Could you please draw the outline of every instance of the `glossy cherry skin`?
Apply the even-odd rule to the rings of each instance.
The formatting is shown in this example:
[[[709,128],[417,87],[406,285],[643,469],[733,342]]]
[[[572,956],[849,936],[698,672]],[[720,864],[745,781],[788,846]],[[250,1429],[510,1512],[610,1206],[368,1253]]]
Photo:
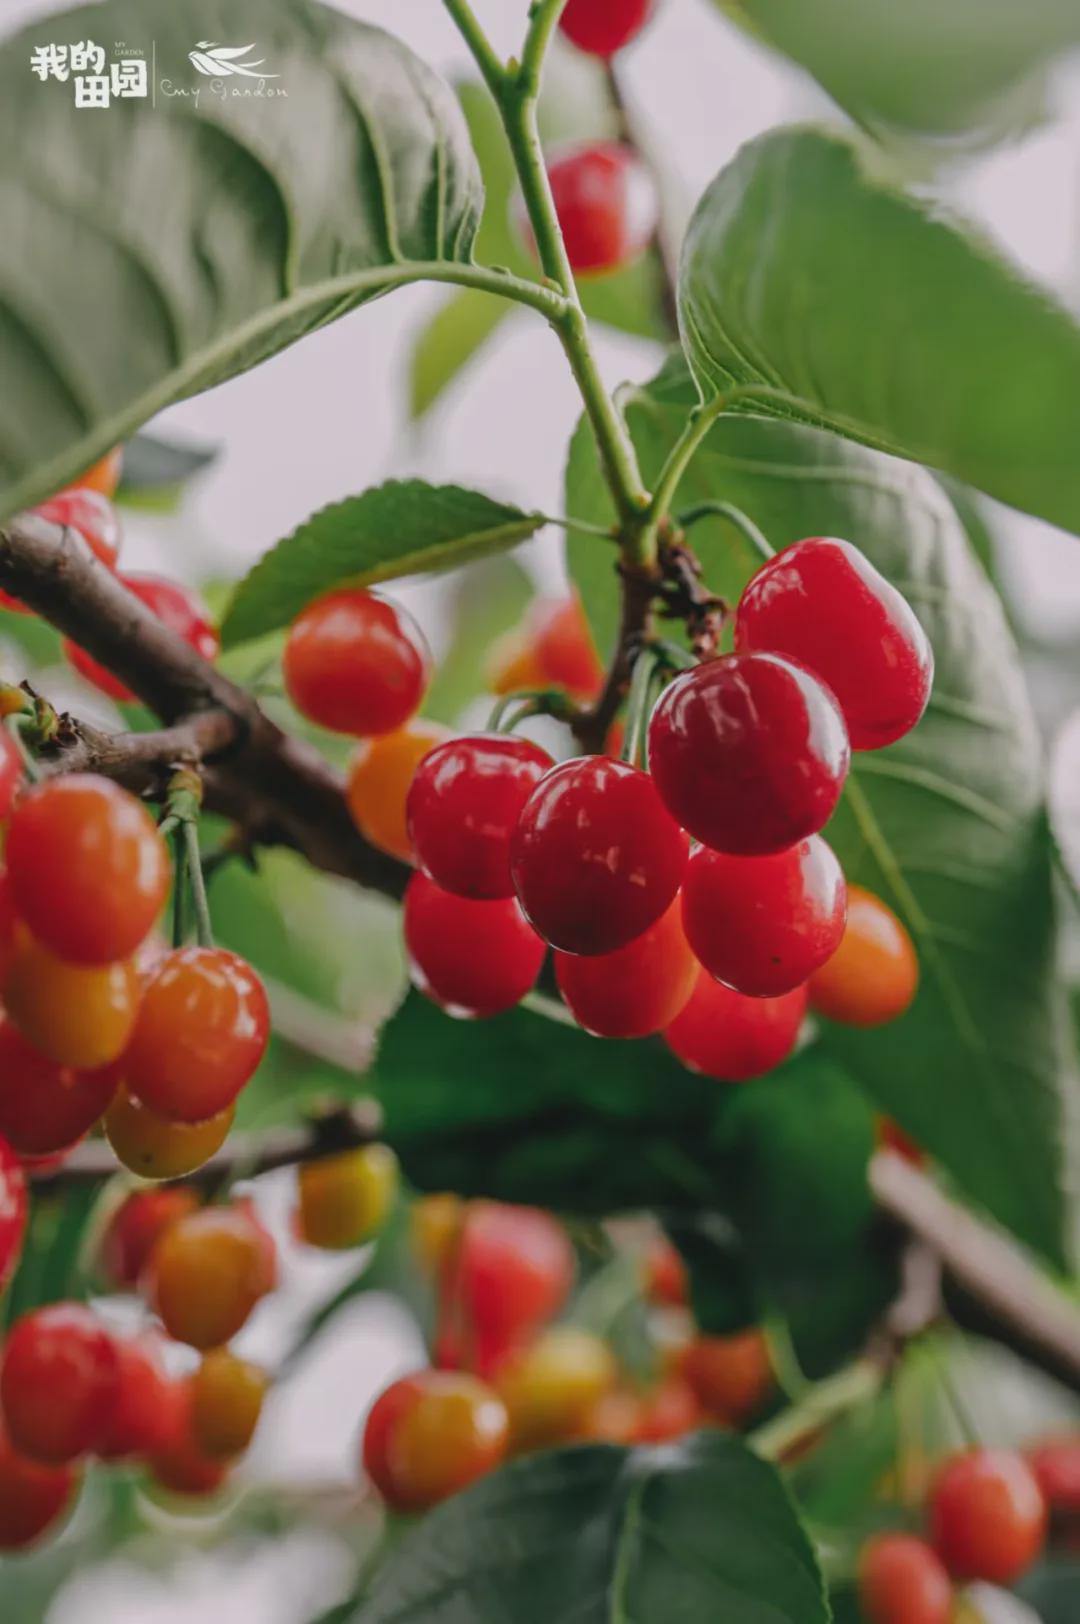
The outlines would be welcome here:
[[[96,1447],[100,1458],[108,1460],[134,1459],[148,1456],[165,1441],[169,1379],[161,1366],[156,1338],[148,1335],[113,1340],[118,1361],[117,1393],[105,1439]]]
[[[365,1446],[365,1463],[384,1500],[395,1510],[413,1512],[426,1510],[501,1464],[507,1448],[508,1418],[504,1403],[490,1388],[469,1374],[442,1371],[426,1371],[407,1379],[402,1401],[373,1419],[382,1439],[382,1450]],[[376,1464],[378,1476],[370,1468]]]
[[[115,569],[120,551],[121,529],[117,512],[107,495],[90,488],[77,488],[57,495],[34,510],[39,517],[52,523],[73,528],[80,534],[96,557],[111,570]]]
[[[595,1036],[614,1038],[640,1038],[661,1031],[672,1022],[688,1001],[697,980],[698,966],[683,928],[681,902],[678,895],[662,916],[640,935],[613,953],[587,957],[556,952],[555,960],[556,977],[561,994],[578,1024]]]
[[[393,1206],[399,1183],[398,1160],[387,1145],[373,1144],[331,1156],[314,1159],[299,1166],[297,1173],[300,1235],[307,1244],[327,1250],[349,1249],[369,1241],[383,1226]]]
[[[220,652],[220,638],[203,601],[195,592],[177,582],[156,576],[131,574],[118,577],[125,587],[172,631],[205,659],[212,662]],[[87,681],[116,702],[133,702],[136,696],[105,667],[70,640],[64,640],[64,653],[73,667]]]
[[[159,1238],[171,1224],[197,1210],[200,1201],[193,1190],[178,1185],[154,1189],[138,1190],[127,1196],[110,1220],[102,1246],[102,1267],[108,1281],[116,1288],[133,1291],[137,1288]]]
[[[821,829],[836,806],[849,766],[849,741],[835,700],[810,673],[779,655],[725,655],[682,672],[659,697],[650,721],[648,741],[650,768],[669,814],[707,847],[737,855],[760,856],[782,851]]]
[[[493,901],[473,901],[450,894],[423,874],[414,874],[406,890],[403,914],[404,935],[415,983],[447,1012],[473,1018],[489,1017],[513,1007],[534,987],[546,950],[513,898]]]
[[[0,819],[7,817],[13,807],[23,774],[22,760],[17,746],[6,729],[0,728]]]
[[[24,930],[19,930],[1,991],[7,1016],[39,1053],[61,1065],[81,1070],[94,1070],[112,1063],[124,1051],[134,1027],[139,1005],[140,983],[133,959],[126,959],[102,966],[71,965],[50,952]]]
[[[687,1067],[721,1082],[743,1082],[770,1072],[792,1053],[807,1008],[806,988],[797,988],[776,998],[751,998],[719,983],[702,972],[686,1006],[666,1030],[665,1042]]]
[[[629,148],[615,142],[598,142],[575,147],[551,156],[547,174],[571,269],[577,274],[601,273],[623,267],[643,252],[652,237],[658,217],[658,202],[654,179],[640,158]]]
[[[1027,1451],[1027,1460],[1038,1482],[1051,1513],[1064,1519],[1075,1520],[1080,1514],[1080,1435],[1075,1435],[1048,1439]]]
[[[443,1299],[459,1329],[470,1363],[484,1375],[515,1345],[521,1343],[557,1314],[569,1296],[575,1273],[573,1250],[564,1228],[550,1214],[539,1209],[484,1201],[471,1202],[456,1243],[445,1260],[441,1283]]]
[[[5,869],[0,866],[0,987],[1,989],[15,954],[19,926]]]
[[[4,1427],[0,1423],[0,1552],[11,1553],[27,1550],[59,1525],[73,1504],[80,1482],[78,1473],[70,1466],[50,1466],[30,1460],[15,1449]]]
[[[54,778],[27,791],[10,817],[6,845],[8,877],[15,908],[36,939],[58,957],[74,964],[101,965],[130,957],[150,932],[165,903],[171,875],[165,845],[146,808],[117,784],[92,774],[73,774]]]
[[[266,1289],[266,1265],[262,1241],[246,1214],[233,1209],[207,1207],[174,1222],[159,1237],[151,1258],[152,1293],[155,1307],[168,1333],[176,1339],[202,1350],[221,1346],[232,1339],[245,1323]]]
[[[373,844],[404,862],[413,863],[415,859],[407,817],[408,796],[414,777],[430,752],[451,738],[450,729],[422,718],[414,718],[398,729],[366,741],[358,747],[349,764],[346,789],[349,811],[361,834]]]
[[[726,1336],[697,1336],[688,1344],[681,1357],[679,1370],[695,1393],[702,1407],[710,1414],[731,1424],[739,1424],[760,1409],[773,1386],[774,1380],[766,1339],[757,1327]]]
[[[682,917],[686,935],[696,957],[711,975],[738,991],[754,997],[776,997],[799,986],[836,951],[843,933],[846,908],[846,888],[842,870],[830,846],[816,834],[781,853],[763,857],[739,857],[700,847],[691,856],[682,890]]]
[[[555,764],[548,752],[524,738],[495,734],[483,734],[453,738],[431,750],[417,769],[407,796],[408,831],[416,860],[427,875],[445,890],[473,900],[497,900],[515,894],[510,872],[510,840],[521,813],[534,787]]]
[[[296,708],[309,719],[333,731],[363,737],[388,733],[404,725],[418,710],[430,678],[431,656],[422,634],[408,612],[382,598],[362,590],[345,588],[316,600],[292,622],[283,657],[284,684]]]
[[[238,1357],[227,1349],[216,1349],[205,1354],[199,1367],[191,1379],[191,1430],[196,1446],[212,1459],[232,1459],[248,1449],[257,1428],[269,1382],[266,1371],[250,1361]]]
[[[107,1437],[119,1384],[119,1362],[114,1341],[89,1308],[79,1303],[63,1302],[30,1311],[17,1321],[7,1336],[0,1365],[0,1396],[8,1435],[17,1451],[49,1465],[63,1465],[97,1449]]]
[[[114,495],[120,483],[123,458],[123,446],[117,446],[105,454],[96,462],[57,494],[62,494],[74,490],[88,489],[97,491],[110,498]]]
[[[20,1156],[41,1157],[65,1150],[80,1140],[105,1112],[117,1089],[120,1076],[114,1066],[83,1072],[60,1066],[32,1048],[8,1019],[0,1014],[0,1132]]]
[[[146,984],[136,1026],[124,1059],[124,1077],[129,1093],[158,1115],[189,1123],[204,1122],[225,1112],[257,1069],[267,1047],[270,1021],[269,1005],[261,980],[246,961],[225,949],[191,946],[167,954]]]
[[[535,929],[554,947],[564,952],[589,955],[612,953],[646,931],[668,909],[681,883],[688,855],[688,840],[664,808],[651,777],[627,763],[590,755],[562,763],[543,778],[526,803],[511,841],[511,871],[518,899]]]
[[[1047,1506],[1036,1476],[1022,1456],[1006,1450],[974,1448],[949,1460],[938,1474],[929,1498],[928,1515],[932,1543],[950,1572],[958,1578],[978,1579],[1009,1586],[1029,1567],[1041,1551],[1046,1536]]]
[[[925,1541],[905,1533],[886,1533],[870,1538],[860,1553],[858,1568],[858,1591],[860,1608],[867,1624],[948,1624],[952,1616],[952,1585],[947,1571],[938,1556]]]
[[[849,888],[846,929],[834,953],[812,976],[809,988],[811,1005],[815,1012],[837,1022],[858,1027],[875,1027],[900,1017],[910,1005],[918,989],[919,964],[913,943],[903,923],[878,896],[854,884]]]
[[[14,1273],[20,1257],[27,1223],[27,1194],[24,1170],[13,1148],[5,1138],[0,1138],[0,1294],[4,1290]]]
[[[737,652],[772,651],[790,657],[818,676],[837,699],[854,749],[876,749],[898,740],[916,725],[928,705],[935,664],[929,640],[905,598],[876,569],[859,550],[846,541],[817,537],[795,542],[761,566],[743,591],[735,619],[735,645]]]
[[[568,0],[559,22],[560,29],[577,47],[588,54],[607,59],[614,55],[634,39],[648,21],[654,9],[655,0]]]
[[[234,1102],[211,1118],[195,1123],[177,1121],[151,1110],[121,1085],[104,1114],[103,1127],[107,1138],[120,1164],[144,1179],[172,1179],[185,1176],[204,1166],[221,1148],[228,1136],[235,1114]]]
[[[162,1437],[147,1461],[155,1482],[171,1494],[201,1498],[214,1495],[223,1487],[228,1474],[227,1464],[206,1454],[195,1438],[193,1428],[193,1382],[189,1379],[171,1380],[167,1385],[162,1414]]]

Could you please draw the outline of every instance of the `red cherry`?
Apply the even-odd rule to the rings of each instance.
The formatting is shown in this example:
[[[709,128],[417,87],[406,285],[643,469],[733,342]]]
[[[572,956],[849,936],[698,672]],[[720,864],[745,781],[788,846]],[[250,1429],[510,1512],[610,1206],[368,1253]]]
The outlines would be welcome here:
[[[630,148],[613,142],[600,142],[576,147],[553,157],[547,168],[552,194],[570,265],[576,274],[609,271],[628,263],[645,250],[655,230],[658,214],[656,185],[647,167]]]
[[[644,1255],[644,1293],[650,1303],[672,1307],[686,1308],[690,1301],[690,1288],[687,1268],[680,1252],[662,1232],[651,1239]]]
[[[174,1494],[196,1497],[211,1496],[220,1490],[228,1475],[227,1464],[209,1457],[199,1446],[194,1436],[192,1422],[194,1393],[190,1379],[167,1381],[164,1390],[159,1441],[148,1458],[152,1476],[161,1487]]]
[[[919,1538],[901,1533],[885,1533],[868,1540],[859,1557],[858,1582],[859,1605],[868,1624],[948,1624],[952,1614],[952,1586],[946,1569],[931,1547]]]
[[[683,922],[692,951],[712,976],[738,991],[751,996],[777,996],[802,984],[837,948],[844,930],[846,889],[841,867],[827,842],[815,835],[780,853],[763,857],[738,857],[700,848],[692,854],[683,887]]]
[[[225,949],[190,946],[168,954],[147,981],[133,1036],[123,1059],[124,1079],[130,1093],[157,1114],[181,1122],[203,1122],[227,1109],[253,1075],[266,1051],[271,1016],[265,990],[257,974],[245,960]]]
[[[1080,1434],[1045,1440],[1028,1451],[1027,1460],[1051,1511],[1062,1517],[1073,1519],[1080,1515]]]
[[[655,0],[569,0],[560,18],[560,28],[580,50],[602,58],[610,58],[628,44],[643,28],[653,12]]]
[[[205,659],[212,662],[220,652],[220,638],[205,605],[197,594],[176,582],[150,575],[124,575],[119,577],[126,588],[172,631]],[[116,702],[133,702],[136,696],[106,668],[69,639],[63,645],[65,656],[84,679]]]
[[[392,1386],[381,1410],[377,1404],[365,1431],[364,1449],[365,1465],[387,1504],[394,1510],[412,1512],[424,1511],[499,1465],[505,1454],[510,1426],[506,1408],[500,1397],[472,1375],[427,1369]],[[368,1430],[374,1431],[375,1441],[368,1448]]]
[[[776,654],[724,655],[681,673],[660,696],[650,720],[648,744],[650,767],[667,810],[697,839],[718,851],[757,857],[780,851],[817,832],[834,812],[848,769],[849,749],[845,728],[834,698],[808,671]]]
[[[0,726],[0,819],[6,818],[11,811],[23,776],[23,763],[17,746],[7,730]]]
[[[133,1291],[138,1287],[157,1240],[171,1224],[195,1211],[200,1203],[195,1192],[181,1185],[169,1185],[156,1188],[137,1190],[128,1195],[111,1218],[102,1243],[102,1269],[110,1284],[119,1289]]]
[[[66,1150],[79,1141],[102,1116],[116,1092],[120,1074],[116,1064],[93,1071],[75,1071],[46,1058],[31,1046],[9,1020],[0,1015],[0,1132],[20,1156],[39,1157]]]
[[[478,1200],[470,1205],[456,1245],[446,1257],[441,1285],[451,1318],[461,1329],[463,1346],[475,1356],[470,1362],[485,1375],[499,1356],[534,1333],[561,1310],[570,1292],[575,1274],[573,1250],[565,1230],[550,1214],[539,1209]]]
[[[550,944],[564,952],[589,955],[613,953],[649,928],[666,911],[676,894],[686,866],[689,842],[663,806],[651,777],[629,764],[591,755],[562,763],[543,778],[527,801],[511,842],[511,870],[518,898],[532,924]]]
[[[735,621],[735,648],[740,652],[771,651],[791,657],[819,677],[837,698],[854,749],[877,749],[900,738],[916,725],[926,708],[932,684],[934,663],[930,642],[907,601],[854,546],[844,540],[816,537],[796,542],[762,565],[743,591]]]
[[[473,900],[494,900],[513,896],[513,885],[510,874],[510,838],[525,803],[536,784],[554,764],[548,752],[526,739],[495,734],[454,737],[427,753],[417,769],[406,801],[409,838],[421,867],[442,889]]]
[[[663,1030],[674,1019],[689,1000],[697,978],[698,966],[684,932],[680,899],[678,895],[655,923],[621,949],[609,954],[587,957],[562,953],[555,953],[556,978],[563,997],[579,1025],[595,1036],[614,1038],[641,1038]]]
[[[0,1423],[0,1552],[16,1552],[29,1548],[58,1523],[71,1506],[79,1484],[78,1474],[70,1466],[47,1466],[26,1458],[15,1450],[4,1428]]]
[[[427,995],[452,1013],[475,1017],[489,1017],[513,1007],[534,987],[546,950],[513,898],[477,902],[453,895],[419,872],[410,879],[405,895],[403,919],[405,940],[416,982]]]
[[[15,1448],[32,1459],[53,1465],[64,1464],[99,1448],[107,1436],[118,1392],[119,1360],[113,1339],[86,1305],[63,1301],[26,1313],[9,1332],[0,1364],[0,1397],[8,1434]]]
[[[333,731],[364,737],[392,732],[409,720],[419,708],[430,677],[431,654],[418,627],[405,610],[362,590],[342,589],[316,600],[299,615],[290,628],[283,657],[284,684],[296,708],[309,719]]]
[[[771,1071],[792,1053],[806,1009],[806,991],[802,986],[775,998],[752,998],[727,987],[702,972],[687,1005],[663,1035],[669,1047],[688,1068],[722,1082],[742,1082]]]
[[[101,1459],[115,1460],[145,1457],[167,1442],[168,1389],[171,1384],[159,1361],[155,1340],[147,1335],[115,1341],[118,1366],[117,1393],[106,1434],[97,1447]]]
[[[101,492],[87,488],[76,488],[58,494],[34,510],[39,517],[57,525],[68,526],[78,531],[97,558],[109,569],[115,569],[120,549],[121,529],[117,512],[109,498]]]
[[[18,921],[11,894],[11,890],[5,869],[0,868],[0,987],[5,981],[15,957],[17,942],[17,929]]]
[[[906,927],[884,901],[862,887],[853,884],[848,890],[848,913],[843,937],[830,959],[812,976],[809,992],[814,1011],[832,1020],[860,1027],[873,1027],[898,1018],[909,1007],[917,992],[919,977],[918,955]]]
[[[947,1461],[932,1487],[929,1504],[929,1519],[932,1542],[949,1570],[959,1578],[978,1579],[1009,1586],[1030,1566],[1044,1546],[1048,1508],[1031,1466],[1018,1454],[1004,1450],[974,1448]]]
[[[27,1223],[27,1196],[24,1170],[14,1149],[6,1139],[0,1137],[0,1294],[5,1289],[17,1266],[21,1252]]]
[[[404,1415],[413,1407],[423,1390],[423,1372],[418,1372],[395,1380],[377,1397],[365,1421],[362,1437],[362,1463],[365,1474],[385,1498],[394,1491],[387,1457],[390,1439]]]
[[[10,817],[6,846],[8,877],[15,909],[38,941],[55,955],[71,963],[99,965],[130,957],[149,934],[165,902],[170,875],[166,848],[145,807],[119,786],[97,775],[72,774],[47,780],[24,795]]]

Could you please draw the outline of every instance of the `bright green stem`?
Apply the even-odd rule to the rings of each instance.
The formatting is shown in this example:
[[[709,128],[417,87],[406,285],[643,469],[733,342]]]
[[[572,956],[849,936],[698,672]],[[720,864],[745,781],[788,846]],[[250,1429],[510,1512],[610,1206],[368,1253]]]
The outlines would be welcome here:
[[[649,527],[653,532],[671,508],[679,483],[696,451],[726,404],[724,397],[718,396],[711,401],[695,408],[670,452],[658,478],[649,506]]]
[[[764,561],[775,556],[775,551],[757,525],[740,509],[733,504],[719,500],[709,500],[696,505],[679,514],[676,521],[680,528],[688,529],[701,518],[712,516],[726,519],[739,530]]]
[[[645,646],[640,651],[633,666],[627,702],[623,759],[632,765],[641,764],[651,706],[650,702],[655,680],[661,663],[653,647]]]
[[[186,940],[187,931],[186,910],[188,891],[187,875],[188,857],[188,848],[183,824],[178,820],[171,820],[171,833],[173,838],[174,854],[173,930],[172,937],[174,949],[182,947]]]
[[[547,715],[566,722],[573,720],[576,709],[563,690],[554,689],[546,690],[521,690],[505,695],[496,703],[488,722],[488,732],[511,733],[523,720],[536,715]]]
[[[212,947],[214,943],[208,900],[202,866],[197,824],[193,821],[185,821],[182,828],[182,835],[186,848],[188,885],[195,912],[197,940],[201,947]]]
[[[835,1375],[816,1384],[805,1397],[750,1434],[748,1441],[758,1454],[769,1460],[780,1460],[793,1449],[844,1414],[876,1396],[884,1383],[885,1371],[879,1362],[864,1358]]]

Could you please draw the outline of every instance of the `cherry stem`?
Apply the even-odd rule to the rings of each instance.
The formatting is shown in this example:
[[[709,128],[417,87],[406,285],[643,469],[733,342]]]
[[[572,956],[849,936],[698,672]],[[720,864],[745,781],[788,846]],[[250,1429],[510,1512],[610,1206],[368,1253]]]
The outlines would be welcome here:
[[[19,712],[5,717],[7,727],[21,758],[26,776],[31,783],[39,783],[44,776],[40,765],[30,747],[27,735],[30,731],[36,730],[37,719],[31,712]]]
[[[681,529],[687,530],[702,518],[713,516],[726,519],[737,528],[764,561],[775,556],[775,550],[759,528],[743,511],[733,504],[720,500],[707,500],[691,507],[679,514],[676,521]]]
[[[653,646],[648,644],[641,646],[633,665],[628,695],[622,759],[632,765],[638,765],[643,758],[654,687],[661,663]]]
[[[171,831],[174,849],[174,880],[172,941],[174,949],[182,947],[185,943],[187,932],[186,911],[188,850],[183,826],[178,819],[165,820],[172,823]]]
[[[561,689],[522,690],[503,696],[494,707],[488,722],[488,731],[509,734],[524,720],[533,715],[549,715],[561,721],[570,722],[576,717],[577,709]]]
[[[183,823],[181,834],[186,847],[188,887],[194,907],[196,924],[196,934],[199,947],[213,947],[214,941],[210,912],[201,859],[197,822],[188,820]]]

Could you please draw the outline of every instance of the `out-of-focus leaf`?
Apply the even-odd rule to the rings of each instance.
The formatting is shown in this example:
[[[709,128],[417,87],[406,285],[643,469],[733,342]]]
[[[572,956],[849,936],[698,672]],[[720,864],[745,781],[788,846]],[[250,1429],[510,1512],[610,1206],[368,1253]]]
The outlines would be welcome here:
[[[144,432],[135,435],[124,447],[121,483],[118,495],[121,502],[130,495],[163,489],[174,490],[213,464],[221,454],[221,445],[195,445]]]
[[[493,641],[517,624],[533,594],[533,585],[525,570],[512,555],[504,555],[472,566],[455,575],[449,584],[447,611],[451,626],[450,642],[440,661],[424,703],[424,716],[447,723],[454,722],[471,699],[484,690],[484,666]]]

